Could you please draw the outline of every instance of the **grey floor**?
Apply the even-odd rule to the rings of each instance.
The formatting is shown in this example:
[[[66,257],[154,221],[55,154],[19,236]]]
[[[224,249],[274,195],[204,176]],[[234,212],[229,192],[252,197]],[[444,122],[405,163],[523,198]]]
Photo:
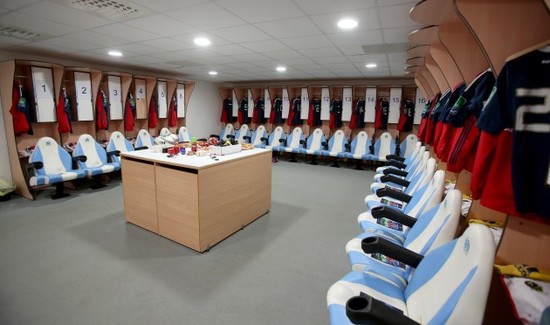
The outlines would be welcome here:
[[[16,196],[7,202],[0,202],[0,324],[292,324],[328,324],[328,314],[326,310],[326,292],[329,286],[349,271],[344,249],[345,243],[359,232],[355,217],[363,210],[363,201],[374,172],[281,161],[273,165],[273,184],[272,209],[269,213],[215,246],[208,253],[200,254],[124,221],[120,180],[113,180],[107,188],[94,191],[86,189],[73,192],[71,197],[55,201],[49,199],[50,190],[42,192],[34,202]]]

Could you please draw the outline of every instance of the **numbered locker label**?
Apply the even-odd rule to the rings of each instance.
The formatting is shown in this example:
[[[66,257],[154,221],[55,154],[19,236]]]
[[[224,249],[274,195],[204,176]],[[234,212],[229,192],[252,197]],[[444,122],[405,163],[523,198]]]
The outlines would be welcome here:
[[[321,114],[320,116],[321,120],[329,120],[330,118],[330,95],[329,88],[322,88],[321,91]]]
[[[288,93],[288,90],[285,88],[283,88],[282,93],[283,98],[282,99],[282,118],[284,119],[288,118],[290,107],[290,101]]]
[[[388,119],[388,123],[397,123],[399,119],[400,113],[401,102],[402,92],[402,88],[396,88],[391,88],[390,91],[390,98],[388,98],[389,104],[390,104],[389,109],[390,109]]]
[[[135,79],[135,94],[134,99],[135,97],[136,111],[136,118],[139,119],[146,119],[147,117],[147,113],[146,90],[146,81],[143,79]]]
[[[271,99],[269,92],[270,91],[266,88],[264,91],[264,106],[265,116],[269,117],[270,116],[271,108],[272,108]]]
[[[37,122],[53,122],[57,121],[55,105],[55,101],[53,79],[53,73],[51,68],[46,68],[36,67],[32,66],[31,70],[33,82],[36,107],[36,112]]]
[[[109,101],[110,103],[110,120],[122,120],[123,118],[122,102],[121,87],[121,80],[120,76],[108,76]]]
[[[421,120],[421,115],[425,105],[426,101],[423,97],[421,92],[419,88],[418,87],[416,91],[415,102],[415,109],[414,124],[420,124]]]
[[[254,98],[252,93],[250,89],[248,89],[248,117],[253,117],[254,105]]]
[[[76,93],[77,111],[77,117],[78,121],[93,121],[93,104],[91,84],[91,77],[90,73],[86,72],[74,72],[75,86]]]
[[[343,89],[342,112],[342,121],[348,121],[348,123],[351,119],[352,107],[352,89],[351,87],[347,87]]]
[[[304,87],[305,88],[301,88],[301,114],[300,118],[303,120],[309,119],[308,118],[309,114],[309,100],[308,89]]]
[[[157,85],[158,111],[158,117],[161,118],[167,118],[168,114],[167,97],[167,85],[165,81],[158,81]]]
[[[177,117],[180,118],[184,118],[185,116],[185,85],[183,84],[178,84],[177,87],[176,91],[177,107]]]
[[[372,87],[373,88],[366,88],[365,101],[365,114],[364,121],[367,122],[374,122],[375,118],[375,112],[376,100],[377,92],[376,88]]]

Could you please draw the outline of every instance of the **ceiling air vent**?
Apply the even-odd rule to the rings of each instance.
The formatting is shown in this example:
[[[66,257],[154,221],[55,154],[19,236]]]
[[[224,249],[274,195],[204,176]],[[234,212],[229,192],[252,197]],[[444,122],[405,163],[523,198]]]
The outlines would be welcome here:
[[[405,52],[409,46],[409,43],[395,43],[391,44],[383,44],[367,45],[363,45],[362,47],[366,55],[367,54],[383,54],[388,53]]]
[[[17,38],[20,39],[28,40],[32,40],[40,37],[40,34],[18,28],[0,25],[0,35]]]
[[[143,16],[151,12],[150,10],[127,1],[115,0],[57,0],[57,2],[83,11],[89,12],[102,17],[117,21],[123,21]]]

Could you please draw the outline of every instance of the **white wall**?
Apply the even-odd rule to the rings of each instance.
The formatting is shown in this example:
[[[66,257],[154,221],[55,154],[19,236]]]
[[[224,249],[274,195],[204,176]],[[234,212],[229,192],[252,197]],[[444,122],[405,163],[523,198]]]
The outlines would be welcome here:
[[[10,181],[12,181],[9,156],[7,144],[7,140],[4,121],[3,118],[3,114],[0,114],[0,178]],[[0,101],[0,112],[2,112],[2,105]]]
[[[197,81],[189,102],[186,115],[186,125],[191,135],[198,138],[207,137],[211,134],[219,134],[221,127],[220,119],[222,102],[218,92],[218,86],[217,84],[205,81]]]

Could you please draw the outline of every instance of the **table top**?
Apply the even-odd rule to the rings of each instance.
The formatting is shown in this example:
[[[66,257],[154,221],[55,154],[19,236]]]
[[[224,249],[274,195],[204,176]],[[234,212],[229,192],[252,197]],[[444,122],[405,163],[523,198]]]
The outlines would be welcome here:
[[[256,149],[246,150],[237,153],[221,156],[215,156],[215,158],[210,156],[188,156],[179,154],[170,158],[167,153],[158,153],[154,152],[150,149],[140,150],[128,152],[121,152],[121,157],[126,158],[130,158],[148,161],[193,169],[203,169],[252,156],[271,153],[271,150],[266,149],[254,148]]]

